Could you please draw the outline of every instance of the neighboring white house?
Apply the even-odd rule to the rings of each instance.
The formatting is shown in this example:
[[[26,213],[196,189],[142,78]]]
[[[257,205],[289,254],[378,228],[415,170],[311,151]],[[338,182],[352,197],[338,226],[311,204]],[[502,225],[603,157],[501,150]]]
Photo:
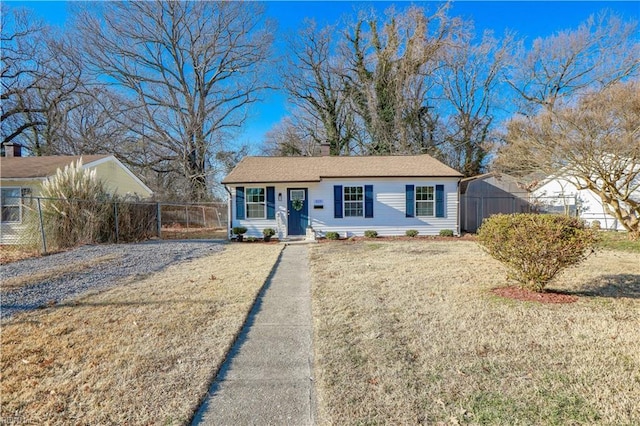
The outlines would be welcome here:
[[[413,156],[338,157],[332,156],[310,157],[245,157],[223,181],[229,193],[229,227],[243,226],[248,228],[247,236],[261,237],[263,228],[274,228],[279,239],[306,236],[308,227],[318,236],[323,236],[330,230],[344,236],[362,236],[366,230],[376,230],[380,236],[398,236],[410,229],[418,230],[421,235],[437,235],[442,229],[448,229],[459,235],[458,187],[462,174],[427,155]]]
[[[600,197],[592,191],[587,189],[577,189],[575,184],[563,177],[551,177],[544,180],[532,192],[532,203],[539,203],[549,210],[576,215],[590,225],[595,221],[599,221],[602,229],[625,231],[625,229],[614,216],[607,214],[603,203]],[[640,191],[637,198],[640,198]]]

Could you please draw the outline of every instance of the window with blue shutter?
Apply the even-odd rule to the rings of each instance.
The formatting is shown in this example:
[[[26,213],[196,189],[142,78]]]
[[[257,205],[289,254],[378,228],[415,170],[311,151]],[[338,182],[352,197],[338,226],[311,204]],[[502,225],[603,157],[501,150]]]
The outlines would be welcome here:
[[[365,218],[373,218],[373,185],[365,185]]]
[[[444,185],[436,185],[436,191],[435,189],[436,197],[435,195],[436,207],[436,217],[445,217],[444,189]]]
[[[405,194],[406,192],[406,217],[414,217],[414,185],[406,185]]]
[[[275,187],[271,186],[266,186],[266,211],[267,209],[266,218],[269,219],[275,219]]]
[[[342,218],[343,216],[342,197],[342,186],[340,185],[334,185],[334,218]]]
[[[245,216],[245,206],[244,187],[236,187],[236,219],[240,220],[244,220]]]

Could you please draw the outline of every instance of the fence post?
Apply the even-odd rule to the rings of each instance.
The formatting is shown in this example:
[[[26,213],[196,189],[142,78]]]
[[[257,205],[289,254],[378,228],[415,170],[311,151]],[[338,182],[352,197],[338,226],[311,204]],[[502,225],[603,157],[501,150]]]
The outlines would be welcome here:
[[[158,238],[161,238],[161,225],[162,227],[161,218],[161,205],[158,201],[156,206],[157,226],[157,234]]]
[[[119,231],[119,224],[117,202],[114,202],[114,208],[115,228],[115,242],[118,243]]]
[[[189,214],[188,205],[185,205],[186,221],[186,228],[189,229]]]
[[[41,204],[41,200],[38,196],[37,201],[39,218],[43,250],[43,254],[47,254],[46,235],[44,228],[43,218]]]

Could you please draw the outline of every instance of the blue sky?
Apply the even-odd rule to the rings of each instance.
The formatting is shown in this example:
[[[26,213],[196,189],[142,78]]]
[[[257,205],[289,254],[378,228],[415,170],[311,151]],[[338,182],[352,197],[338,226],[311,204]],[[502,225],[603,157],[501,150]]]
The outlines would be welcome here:
[[[489,28],[499,35],[508,29],[529,40],[550,35],[561,30],[574,28],[593,14],[605,9],[610,9],[626,19],[640,20],[640,2],[635,1],[454,1],[450,14],[474,21],[477,33]],[[314,18],[320,26],[335,23],[345,15],[353,15],[357,9],[374,7],[382,12],[395,3],[397,10],[412,4],[424,6],[433,11],[443,2],[370,1],[267,1],[267,16],[278,21],[278,31],[283,34],[297,30],[305,18]],[[261,145],[264,134],[287,113],[287,101],[284,95],[276,92],[265,95],[264,102],[254,105],[250,112],[251,116],[243,133],[237,137],[237,143],[248,143],[256,148]],[[68,2],[52,1],[4,1],[12,7],[23,6],[32,9],[44,20],[54,25],[64,27],[67,15],[66,11]]]

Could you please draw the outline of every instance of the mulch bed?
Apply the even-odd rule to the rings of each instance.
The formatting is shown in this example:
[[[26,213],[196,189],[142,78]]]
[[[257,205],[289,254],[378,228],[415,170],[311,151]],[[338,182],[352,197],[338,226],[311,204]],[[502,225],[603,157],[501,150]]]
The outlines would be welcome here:
[[[401,236],[379,236],[374,238],[370,238],[362,236],[355,236],[347,238],[341,238],[338,240],[331,240],[324,238],[319,238],[317,242],[324,243],[328,243],[337,241],[342,242],[350,243],[362,241],[369,241],[367,242],[376,241],[476,241],[476,235],[466,233],[461,236],[447,237],[430,235],[426,236],[419,235],[415,237]]]
[[[514,286],[505,287],[495,288],[491,290],[492,293],[499,296],[512,299],[524,301],[532,301],[542,303],[550,303],[554,304],[569,303],[574,303],[579,299],[578,296],[559,293],[551,291],[547,291],[540,293]]]

